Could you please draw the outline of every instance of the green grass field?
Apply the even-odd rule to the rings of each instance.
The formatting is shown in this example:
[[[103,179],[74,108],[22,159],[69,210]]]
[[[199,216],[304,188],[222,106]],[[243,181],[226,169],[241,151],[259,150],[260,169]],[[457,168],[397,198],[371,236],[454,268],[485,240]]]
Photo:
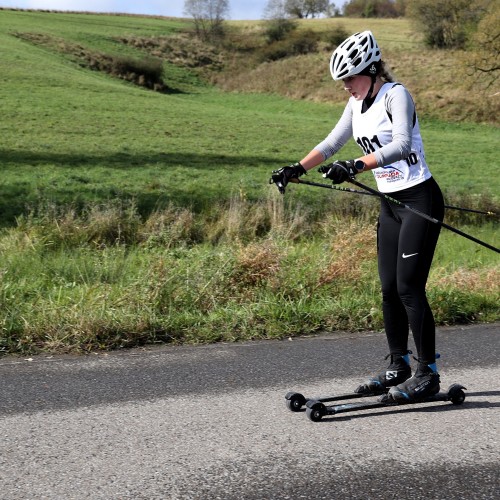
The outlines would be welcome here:
[[[323,256],[348,226],[349,215],[366,212],[361,228],[352,225],[352,231],[369,232],[375,216],[374,204],[363,197],[292,185],[284,200],[278,199],[268,181],[271,170],[300,158],[328,134],[343,107],[262,94],[226,93],[204,83],[186,69],[165,64],[165,80],[179,92],[163,95],[84,68],[68,56],[15,37],[15,33],[43,33],[106,53],[141,57],[138,51],[115,41],[119,35],[165,36],[186,25],[182,21],[142,17],[30,12],[0,10],[0,77],[2,84],[0,215],[0,304],[2,308],[0,349],[6,352],[119,347],[154,341],[206,341],[293,335],[325,328],[381,328],[380,313],[370,312],[379,299],[373,254],[362,270],[351,270],[357,277],[357,284],[341,272],[338,279],[322,283],[323,266],[331,266],[330,257]],[[420,118],[430,167],[452,203],[497,208],[500,179],[495,173],[498,128],[470,123],[455,124]],[[498,319],[498,258],[492,253],[449,233],[443,236],[437,258],[434,298],[440,322]],[[497,224],[469,226],[466,230],[498,246]],[[356,145],[349,144],[341,156],[348,158],[358,154]],[[461,280],[477,281],[474,287],[453,287]],[[373,186],[370,174],[361,179]],[[311,173],[310,180],[322,180]]]
[[[163,35],[172,32],[181,22],[136,17],[0,11],[0,33],[2,48],[3,118],[1,123],[3,171],[1,189],[0,222],[12,223],[14,216],[42,198],[64,203],[107,200],[116,197],[134,197],[143,213],[169,202],[200,208],[216,200],[226,200],[242,189],[252,199],[262,198],[268,189],[267,180],[270,170],[300,158],[327,135],[341,111],[341,107],[297,101],[259,94],[227,94],[206,86],[186,85],[184,93],[161,95],[83,68],[59,54],[13,37],[14,32],[47,33],[111,53],[126,52],[137,56],[134,50],[114,41],[113,37],[124,34]],[[422,125],[428,159],[434,174],[444,189],[452,193],[499,194],[499,176],[476,175],[481,166],[494,164],[499,130],[488,126],[450,124],[422,119]],[[291,194],[312,204],[318,195],[322,204],[326,195],[302,191]],[[357,146],[351,144],[345,148],[345,158],[358,154]],[[175,87],[184,75],[172,71]],[[169,82],[169,67],[165,76]]]

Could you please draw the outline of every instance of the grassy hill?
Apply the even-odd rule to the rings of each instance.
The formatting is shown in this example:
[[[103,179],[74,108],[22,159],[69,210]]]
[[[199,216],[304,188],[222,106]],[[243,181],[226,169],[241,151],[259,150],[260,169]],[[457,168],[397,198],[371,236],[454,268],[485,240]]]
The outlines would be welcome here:
[[[142,214],[170,202],[199,209],[216,200],[227,200],[242,189],[250,199],[260,199],[267,191],[266,180],[271,169],[299,158],[326,135],[342,110],[343,94],[338,105],[289,100],[266,94],[225,93],[202,83],[192,70],[165,62],[165,82],[178,93],[166,95],[146,90],[84,67],[74,52],[66,53],[64,48],[72,44],[83,50],[118,56],[144,58],[146,53],[119,41],[124,37],[168,37],[187,25],[185,21],[147,17],[29,12],[4,10],[0,12],[1,70],[3,90],[3,117],[0,127],[2,134],[3,179],[1,187],[0,221],[11,223],[14,217],[42,197],[61,203],[95,201],[121,196],[135,198]],[[424,118],[423,129],[429,162],[442,185],[454,196],[473,193],[497,196],[499,179],[475,175],[470,163],[495,164],[498,131],[491,127],[469,123],[460,126]],[[259,90],[251,82],[275,82],[294,96],[301,95],[293,90],[303,75],[292,71],[302,60],[304,72],[316,64],[324,76],[308,81],[322,81],[321,87],[310,86],[315,96],[326,88],[342,92],[326,75],[325,54],[264,65],[269,72],[268,78],[257,78],[262,67],[256,67],[243,77],[247,84],[230,84],[225,72],[219,74],[224,86],[250,91]],[[412,39],[405,24],[390,32],[387,25],[398,21],[384,21],[373,27],[376,33],[396,32],[400,38],[391,41],[382,35],[382,41],[394,47]],[[51,46],[34,44],[19,36],[41,34],[54,38]],[[327,195],[302,193],[296,195],[308,202]],[[357,155],[357,147],[353,143],[345,148],[345,156]],[[415,55],[419,50],[418,40],[410,44]],[[348,30],[359,25],[359,21],[349,21]],[[249,30],[244,25],[237,28],[244,34]],[[325,20],[314,25],[324,30]]]
[[[244,52],[241,57],[233,57],[226,70],[214,78],[224,90],[268,92],[295,98],[338,104],[345,103],[345,94],[340,83],[335,84],[331,78],[328,67],[333,45],[323,42],[338,31],[349,34],[368,29],[372,30],[381,48],[383,58],[392,70],[396,79],[404,83],[415,98],[420,116],[456,122],[481,122],[498,126],[498,117],[500,110],[500,88],[498,84],[490,85],[491,80],[480,73],[472,74],[466,64],[463,51],[437,50],[426,48],[420,35],[412,28],[411,21],[406,19],[363,19],[333,18],[300,20],[298,24],[298,31],[309,31],[318,34],[323,41],[318,44],[318,51],[313,54],[302,55],[264,64],[255,64],[248,52]],[[255,41],[264,28],[263,22],[240,22],[231,23],[237,28],[235,46]]]
[[[207,341],[291,335],[327,328],[381,328],[380,312],[372,305],[379,300],[373,251],[355,266],[337,259],[374,245],[372,228],[376,211],[373,199],[292,185],[284,200],[268,182],[270,171],[303,156],[329,132],[344,105],[305,99],[296,100],[255,88],[227,92],[208,83],[189,67],[164,61],[164,78],[170,92],[156,92],[90,68],[85,58],[90,54],[140,59],[146,54],[122,39],[141,38],[170,38],[187,23],[181,20],[144,17],[0,10],[0,77],[2,84],[0,215],[0,352],[118,347],[156,341]],[[497,209],[500,178],[487,170],[497,162],[498,128],[486,124],[449,122],[424,115],[421,120],[428,160],[450,203]],[[498,266],[493,253],[450,234],[443,236],[433,283],[433,299],[440,323],[498,318]],[[475,235],[499,246],[495,224],[471,228]],[[352,142],[341,155],[347,158],[359,153]],[[231,85],[227,73],[219,70],[220,86]],[[278,78],[280,62],[269,66],[271,78]],[[333,84],[323,75],[324,88]],[[249,72],[263,71],[255,65]],[[370,174],[362,181],[372,183]]]

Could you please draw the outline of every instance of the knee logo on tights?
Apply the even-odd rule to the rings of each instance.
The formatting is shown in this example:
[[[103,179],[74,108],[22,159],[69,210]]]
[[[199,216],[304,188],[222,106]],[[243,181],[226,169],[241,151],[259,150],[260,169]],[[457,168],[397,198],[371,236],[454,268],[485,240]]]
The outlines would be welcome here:
[[[419,254],[417,253],[407,254],[403,253],[402,256],[403,259],[409,258],[414,256]]]

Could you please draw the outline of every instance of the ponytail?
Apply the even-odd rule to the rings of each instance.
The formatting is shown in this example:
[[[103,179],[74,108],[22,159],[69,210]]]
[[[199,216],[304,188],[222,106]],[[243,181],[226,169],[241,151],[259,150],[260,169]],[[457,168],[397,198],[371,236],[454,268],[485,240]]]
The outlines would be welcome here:
[[[377,75],[378,76],[383,80],[390,83],[395,81],[394,77],[391,72],[388,66],[385,62],[386,61],[380,61],[380,66]]]

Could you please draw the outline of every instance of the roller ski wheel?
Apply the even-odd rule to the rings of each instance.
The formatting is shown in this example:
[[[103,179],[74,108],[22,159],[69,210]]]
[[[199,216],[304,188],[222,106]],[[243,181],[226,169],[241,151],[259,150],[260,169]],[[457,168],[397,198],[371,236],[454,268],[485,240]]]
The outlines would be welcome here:
[[[459,384],[453,384],[449,387],[448,391],[449,399],[454,405],[462,405],[465,400],[466,396],[464,390],[466,388]]]
[[[295,392],[288,392],[285,397],[286,401],[286,405],[289,410],[293,412],[300,412],[305,404],[306,404],[307,400],[302,394]]]
[[[309,419],[314,422],[319,422],[326,414],[326,406],[322,403],[318,401],[310,401],[307,403],[306,414]]]

